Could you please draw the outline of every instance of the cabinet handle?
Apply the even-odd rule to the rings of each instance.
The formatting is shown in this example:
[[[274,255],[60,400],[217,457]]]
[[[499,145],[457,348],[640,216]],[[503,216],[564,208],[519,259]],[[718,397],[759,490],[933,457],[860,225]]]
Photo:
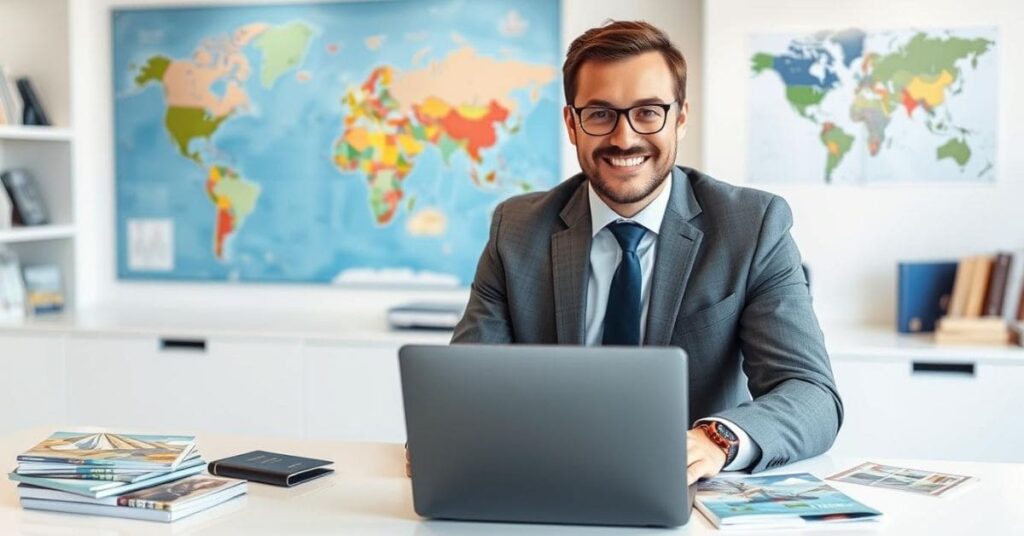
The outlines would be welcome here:
[[[206,339],[188,339],[160,338],[160,351],[183,351],[206,352]]]
[[[973,377],[975,374],[975,363],[945,363],[923,362],[916,361],[912,363],[912,373],[937,373],[957,375],[964,375]]]

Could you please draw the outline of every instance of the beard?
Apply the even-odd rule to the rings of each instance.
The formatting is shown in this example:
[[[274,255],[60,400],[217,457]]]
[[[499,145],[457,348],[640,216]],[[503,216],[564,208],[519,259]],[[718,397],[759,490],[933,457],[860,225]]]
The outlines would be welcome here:
[[[636,146],[624,151],[615,147],[607,147],[595,150],[592,154],[590,160],[585,162],[577,146],[577,154],[582,170],[589,180],[595,191],[602,197],[618,204],[630,204],[638,202],[649,196],[663,183],[674,164],[676,148],[673,146],[671,155],[663,160],[663,153],[653,146],[648,147]],[[653,173],[645,178],[637,177],[626,182],[604,176],[600,171],[600,164],[602,158],[613,158],[617,157],[626,158],[638,155],[647,155],[654,168]]]

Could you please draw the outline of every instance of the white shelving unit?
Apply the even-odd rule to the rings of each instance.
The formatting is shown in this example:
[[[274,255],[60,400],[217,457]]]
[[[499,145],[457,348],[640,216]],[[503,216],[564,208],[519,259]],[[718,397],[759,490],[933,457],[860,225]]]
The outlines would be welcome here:
[[[12,78],[29,77],[53,126],[0,125],[0,172],[20,168],[28,170],[36,181],[50,218],[49,224],[35,227],[16,227],[0,229],[0,247],[13,251],[18,257],[23,267],[38,264],[57,264],[61,269],[67,305],[74,308],[75,296],[75,239],[77,232],[74,210],[73,131],[70,111],[71,89],[69,21],[69,0],[1,0],[0,5],[0,63]]]

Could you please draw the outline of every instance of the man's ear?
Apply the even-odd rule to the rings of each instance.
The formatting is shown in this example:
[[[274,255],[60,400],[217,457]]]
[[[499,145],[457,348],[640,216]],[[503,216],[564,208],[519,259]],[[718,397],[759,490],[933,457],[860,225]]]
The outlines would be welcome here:
[[[572,109],[568,106],[563,107],[563,117],[570,143],[575,146],[577,144],[575,124],[575,118]]]
[[[681,139],[685,137],[689,111],[689,103],[687,99],[680,107],[676,125],[677,139]]]

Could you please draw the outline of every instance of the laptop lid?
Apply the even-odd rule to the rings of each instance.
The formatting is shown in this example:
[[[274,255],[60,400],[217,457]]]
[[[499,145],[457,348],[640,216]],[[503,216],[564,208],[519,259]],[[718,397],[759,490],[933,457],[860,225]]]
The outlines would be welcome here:
[[[470,520],[643,526],[677,526],[687,522],[691,506],[686,487],[687,377],[686,356],[680,348],[490,345],[415,346],[404,346],[399,353],[407,432],[413,472],[412,482],[415,512],[424,517]]]

